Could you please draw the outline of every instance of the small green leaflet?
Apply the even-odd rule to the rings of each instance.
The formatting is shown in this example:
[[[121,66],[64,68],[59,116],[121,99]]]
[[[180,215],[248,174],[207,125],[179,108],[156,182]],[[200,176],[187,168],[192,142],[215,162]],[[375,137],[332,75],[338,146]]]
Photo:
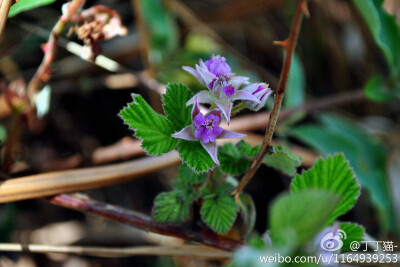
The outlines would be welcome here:
[[[221,170],[226,173],[234,175],[238,175],[243,173],[248,169],[250,165],[250,161],[248,160],[246,156],[243,155],[235,145],[231,143],[227,143],[222,146],[219,147],[218,152],[218,156],[220,163]]]
[[[179,191],[173,191],[171,192],[165,192],[161,193],[155,198],[152,212],[153,218],[156,222],[163,223],[178,224],[182,223],[187,220],[190,214],[193,199],[191,202],[189,198],[184,199],[181,195]]]
[[[263,161],[263,163],[270,167],[274,168],[289,176],[293,176],[295,175],[297,171],[297,167],[301,166],[302,162],[302,160],[300,156],[294,154],[287,149],[282,146],[273,146],[273,152],[266,155]]]
[[[218,233],[225,233],[229,231],[233,225],[236,218],[237,214],[238,207],[235,201],[231,196],[227,195],[217,195],[216,197],[210,198],[204,201],[203,205],[202,203],[200,214],[203,222],[214,231]]]
[[[178,150],[183,161],[184,162],[193,169],[194,172],[199,173],[205,172],[213,168],[214,168],[214,163],[212,159],[206,150],[202,146],[199,141],[195,141],[179,140]]]
[[[133,93],[132,96],[134,101],[130,103],[123,109],[121,111],[119,115],[130,128],[135,131],[135,136],[143,140],[142,146],[150,155],[159,155],[171,151],[176,147],[178,140],[171,136],[174,132],[173,126],[170,120],[154,111],[145,101],[142,96]]]
[[[179,168],[178,175],[178,180],[184,183],[195,184],[200,184],[204,182],[207,176],[207,174],[203,173],[204,174],[199,174],[195,173],[192,169],[185,164],[181,164]]]
[[[261,147],[262,146],[258,145],[254,147],[249,144],[243,140],[242,140],[236,144],[237,148],[241,151],[240,152],[248,157],[255,157],[258,153]]]
[[[341,198],[335,210],[331,215],[329,220],[329,224],[333,222],[338,217],[349,211],[355,204],[360,193],[360,187],[353,171],[343,154],[336,154],[333,156],[329,156],[325,159],[319,158],[311,169],[304,171],[301,175],[297,175],[293,180],[290,188],[292,193],[296,193],[304,190],[315,189],[325,190],[336,194],[341,197]]]
[[[326,226],[330,219],[332,213],[336,208],[339,198],[334,194],[328,191],[312,190],[306,190],[290,194],[284,194],[277,198],[273,203],[270,210],[269,222],[270,230],[270,235],[274,245],[288,245],[292,246],[296,244],[300,245],[310,240]]]
[[[164,110],[168,118],[172,123],[174,127],[175,131],[179,131],[191,123],[191,110],[192,104],[190,107],[186,107],[187,102],[193,95],[185,85],[176,83],[171,83],[166,86],[167,90],[163,97],[164,106]]]
[[[346,239],[342,239],[343,243],[343,247],[341,249],[342,254],[343,252],[350,251],[350,244],[355,241],[357,242],[361,242],[363,238],[364,232],[364,228],[361,226],[357,224],[353,223],[349,223],[345,222],[347,223],[341,223],[340,225],[340,229],[344,231],[346,234]]]
[[[22,12],[42,6],[51,4],[57,0],[21,0],[11,6],[9,12],[8,17],[11,18],[17,15]]]

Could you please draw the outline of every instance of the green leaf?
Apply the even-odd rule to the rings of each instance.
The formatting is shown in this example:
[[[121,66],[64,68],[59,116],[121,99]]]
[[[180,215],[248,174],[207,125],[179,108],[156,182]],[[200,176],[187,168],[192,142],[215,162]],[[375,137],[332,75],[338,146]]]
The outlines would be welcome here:
[[[178,191],[173,191],[171,192],[165,192],[161,193],[155,198],[152,212],[153,218],[156,222],[163,223],[178,224],[182,223],[187,220],[190,214],[192,203],[194,199],[191,199],[187,197],[182,197],[182,194]]]
[[[295,175],[297,171],[297,167],[301,166],[302,162],[302,160],[300,156],[294,154],[287,149],[282,146],[273,146],[273,152],[266,155],[263,161],[263,163],[270,167],[274,168],[289,176],[293,176]]]
[[[135,136],[143,140],[142,146],[150,155],[159,155],[171,151],[176,147],[178,140],[170,136],[175,132],[172,123],[165,117],[155,112],[145,101],[142,96],[136,94],[132,94],[133,102],[128,104],[128,106],[121,110],[119,115],[130,128],[135,131]]]
[[[205,200],[201,207],[200,213],[203,222],[214,231],[218,233],[225,233],[229,231],[233,225],[236,218],[237,214],[238,207],[235,201],[231,196],[227,195],[221,195]]]
[[[211,157],[198,141],[194,141],[180,140],[178,147],[179,152],[182,159],[194,172],[199,173],[206,172],[214,167],[214,163]]]
[[[342,239],[343,243],[343,247],[341,249],[341,253],[346,252],[351,250],[350,248],[350,244],[355,241],[357,242],[361,242],[363,238],[364,232],[364,228],[361,226],[357,224],[353,223],[341,223],[340,225],[340,229],[344,231],[346,234],[346,239]]]
[[[383,10],[382,5],[384,0],[353,0],[356,6],[367,24],[375,41],[382,51],[391,69],[393,74],[397,73],[399,69],[400,59],[400,32],[398,27],[396,23],[395,16],[390,15]]]
[[[176,132],[181,130],[188,125],[191,124],[191,114],[192,104],[190,107],[186,107],[187,102],[193,95],[185,85],[176,83],[171,83],[166,86],[167,90],[163,97],[164,106],[164,110],[168,118],[172,123]]]
[[[195,173],[192,169],[185,164],[181,164],[179,168],[178,175],[178,179],[184,183],[195,184],[200,184],[204,182],[207,177],[207,174],[203,173],[204,174],[199,174]]]
[[[281,245],[285,245],[302,244],[310,240],[326,226],[330,219],[332,213],[335,209],[339,199],[337,196],[330,192],[313,190],[305,190],[300,192],[290,194],[283,194],[274,201],[271,207],[269,219],[270,233],[271,238],[274,244]]]
[[[258,153],[261,147],[262,146],[258,145],[254,147],[249,144],[243,140],[242,140],[236,144],[236,146],[242,154],[247,156],[248,157],[255,157]]]
[[[367,97],[373,101],[380,102],[387,102],[395,100],[400,97],[400,88],[390,88],[385,84],[385,80],[382,76],[378,75],[375,75],[370,79],[364,87],[364,92]]]
[[[323,123],[320,125],[305,125],[292,130],[291,135],[314,148],[323,155],[332,154],[339,152],[343,152],[353,168],[356,175],[360,183],[369,191],[372,201],[379,209],[385,217],[382,217],[384,225],[390,221],[389,217],[391,208],[389,193],[386,177],[386,167],[387,157],[385,148],[371,136],[358,126],[356,121],[350,120],[340,116],[331,114],[324,114],[319,116],[319,120]]]
[[[222,146],[219,147],[218,152],[218,158],[220,162],[220,166],[222,171],[229,174],[236,175],[244,173],[249,167],[250,166],[250,162],[239,150],[234,144],[230,143],[227,143]]]
[[[21,0],[11,6],[9,12],[8,17],[11,18],[22,12],[42,6],[48,5],[51,4],[57,0]]]
[[[184,202],[191,203],[199,196],[199,192],[196,191],[194,186],[191,184],[185,183],[178,179],[175,179],[172,183],[172,184],[174,191],[180,194],[181,198]]]
[[[7,138],[7,133],[6,128],[2,125],[0,123],[0,145],[3,145],[5,142]]]
[[[293,193],[311,189],[319,189],[329,191],[341,197],[340,201],[331,216],[329,223],[331,223],[336,219],[350,210],[355,204],[360,193],[360,187],[352,169],[343,154],[337,154],[333,156],[329,156],[325,159],[319,158],[311,169],[304,171],[301,175],[297,175],[293,180],[290,188]]]

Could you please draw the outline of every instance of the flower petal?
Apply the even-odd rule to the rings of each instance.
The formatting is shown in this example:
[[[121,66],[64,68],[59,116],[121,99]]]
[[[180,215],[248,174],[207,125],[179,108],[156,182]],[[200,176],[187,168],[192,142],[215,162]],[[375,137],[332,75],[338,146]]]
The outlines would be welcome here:
[[[227,139],[238,138],[242,138],[247,136],[246,134],[242,134],[234,132],[229,130],[223,129],[223,130],[220,136],[217,137],[217,139]]]
[[[196,100],[196,98],[198,103],[204,103],[211,104],[213,101],[212,97],[209,91],[205,90],[204,90],[202,91],[201,91],[191,98],[186,104],[186,106],[188,106],[195,103]]]
[[[204,86],[206,86],[206,83],[205,85],[204,81],[201,76],[196,69],[193,68],[188,66],[182,66],[182,69],[191,74]]]
[[[239,100],[247,100],[252,101],[258,103],[260,103],[260,100],[256,97],[250,93],[246,91],[240,90],[239,90],[231,97],[232,101]]]
[[[197,140],[193,133],[193,127],[194,126],[190,125],[184,128],[183,128],[180,132],[170,135],[175,138],[182,139],[190,141],[195,141]]]
[[[229,83],[235,88],[235,90],[239,89],[241,85],[246,84],[246,86],[249,82],[248,83],[249,78],[248,77],[238,76],[233,76],[233,77],[229,79]]]
[[[214,79],[217,79],[217,77],[206,68],[208,67],[203,68],[197,65],[196,64],[196,69],[198,73],[199,73],[202,78],[204,82],[208,89],[208,85],[213,82]]]
[[[192,122],[195,122],[195,119],[198,114],[200,114],[200,111],[198,103],[197,98],[194,98],[194,104],[192,109],[191,116]],[[189,99],[188,103],[190,101]],[[188,104],[185,105],[188,106]]]
[[[226,118],[228,125],[230,121],[230,117],[232,106],[233,104],[230,102],[215,102],[216,104],[222,112],[223,113],[225,118]]]
[[[215,142],[211,142],[204,144],[206,143],[201,142],[201,143],[204,148],[209,154],[213,160],[215,164],[219,165],[219,161],[217,157],[217,146]]]

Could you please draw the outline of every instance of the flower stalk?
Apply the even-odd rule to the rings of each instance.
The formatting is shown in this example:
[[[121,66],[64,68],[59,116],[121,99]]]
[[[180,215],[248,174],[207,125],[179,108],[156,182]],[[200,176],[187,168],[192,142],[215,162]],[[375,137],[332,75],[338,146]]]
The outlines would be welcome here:
[[[287,83],[291,65],[293,54],[295,49],[300,28],[303,16],[304,15],[308,16],[307,0],[299,0],[296,9],[289,38],[283,41],[278,41],[274,43],[281,46],[285,49],[285,57],[277,90],[276,90],[274,102],[270,115],[262,146],[257,156],[235,190],[232,193],[237,201],[239,201],[239,195],[252,178],[262,163],[264,156],[268,153],[279,114]]]
[[[48,41],[45,46],[45,55],[40,65],[35,74],[29,83],[27,87],[27,91],[29,99],[33,101],[36,95],[40,90],[41,83],[49,79],[51,68],[50,70],[50,66],[54,59],[57,49],[57,44],[59,36],[60,36],[65,28],[72,18],[84,4],[86,0],[74,0],[68,4],[68,10],[65,15],[61,16],[60,18],[52,30]]]

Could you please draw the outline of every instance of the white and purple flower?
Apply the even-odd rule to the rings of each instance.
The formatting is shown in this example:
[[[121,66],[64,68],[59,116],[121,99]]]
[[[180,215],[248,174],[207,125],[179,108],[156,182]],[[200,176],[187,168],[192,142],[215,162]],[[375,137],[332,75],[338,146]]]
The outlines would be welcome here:
[[[216,139],[220,139],[241,138],[246,136],[245,134],[241,134],[218,127],[221,120],[221,110],[217,109],[211,111],[204,116],[200,111],[197,99],[195,99],[194,104],[191,115],[193,124],[188,126],[184,128],[179,132],[172,135],[172,137],[192,141],[200,141],[201,144],[211,157],[216,164],[220,164],[217,157],[217,148]]]
[[[272,92],[271,88],[267,87],[270,85],[263,83],[254,83],[256,84],[251,84],[243,88],[242,90],[247,92],[251,94],[259,100],[259,104],[253,101],[244,101],[245,106],[251,110],[256,111],[260,110],[263,106],[264,107],[267,100],[269,96]]]
[[[226,62],[226,58],[219,56],[213,56],[205,62],[200,59],[199,65],[196,64],[195,68],[183,66],[183,69],[197,78],[202,85],[209,89],[200,92],[187,102],[187,106],[195,103],[195,98],[200,103],[215,104],[222,112],[229,125],[232,106],[234,101],[239,100],[243,100],[253,102],[258,105],[261,101],[249,92],[243,90],[239,90],[240,86],[249,84],[247,77],[237,76],[233,73],[231,73],[231,67]]]

